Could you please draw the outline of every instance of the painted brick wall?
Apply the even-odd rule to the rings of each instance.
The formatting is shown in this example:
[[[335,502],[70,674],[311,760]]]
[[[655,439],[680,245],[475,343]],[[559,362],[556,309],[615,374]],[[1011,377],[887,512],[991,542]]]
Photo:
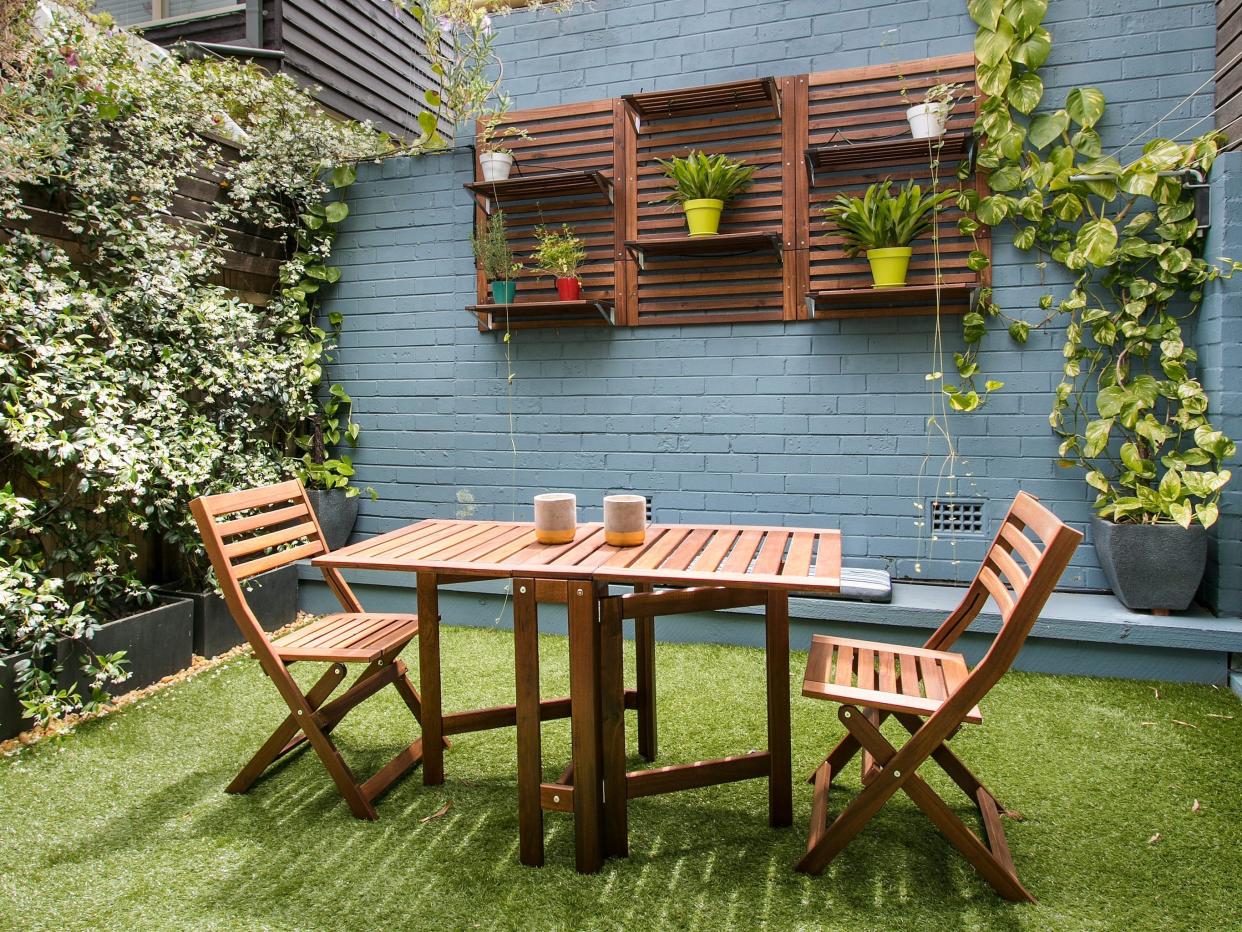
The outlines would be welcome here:
[[[1202,382],[1212,398],[1215,424],[1242,446],[1242,277],[1213,290],[1206,298],[1197,330]],[[1222,517],[1212,536],[1212,557],[1202,591],[1203,598],[1224,613],[1242,615],[1242,467],[1236,459],[1232,466],[1236,481],[1222,496]],[[1211,226],[1205,250],[1207,256],[1242,256],[1242,152],[1234,151],[1221,156],[1212,172]]]
[[[465,151],[417,160],[394,160],[361,172],[337,255],[345,274],[330,304],[347,319],[333,375],[352,393],[363,429],[358,478],[381,493],[378,502],[364,501],[357,531],[370,534],[419,517],[466,515],[524,518],[532,495],[547,488],[577,491],[584,518],[598,518],[600,497],[611,489],[650,493],[658,520],[727,520],[841,526],[847,561],[917,578],[967,579],[984,546],[980,537],[929,541],[914,503],[952,489],[938,478],[945,445],[925,437],[930,402],[923,374],[942,366],[931,358],[935,325],[930,317],[758,325],[519,331],[509,345],[517,463],[509,451],[506,346],[497,334],[479,334],[463,308],[475,299],[469,246],[471,154]],[[593,9],[568,17],[521,12],[501,21],[500,48],[517,108],[526,108],[768,74],[778,75],[904,60],[971,49],[974,30],[961,0],[783,0],[596,0]],[[1101,86],[1111,101],[1102,130],[1110,148],[1129,141],[1211,77],[1215,18],[1209,0],[1061,0],[1048,15],[1055,48],[1043,74],[1052,103],[1080,82]],[[957,493],[993,501],[992,520],[1019,487],[1041,496],[1066,519],[1084,525],[1091,511],[1080,475],[1057,469],[1046,414],[1062,362],[1055,338],[1039,333],[1022,349],[997,332],[988,339],[982,365],[1007,385],[982,412],[950,419],[959,453]],[[995,246],[997,299],[1009,308],[1032,308],[1052,279],[1002,241]],[[1091,547],[1082,547],[1065,582],[1068,587],[1104,587]],[[1168,134],[1184,129],[1211,110],[1211,84],[1161,127]],[[955,318],[946,324],[946,353],[958,346]]]

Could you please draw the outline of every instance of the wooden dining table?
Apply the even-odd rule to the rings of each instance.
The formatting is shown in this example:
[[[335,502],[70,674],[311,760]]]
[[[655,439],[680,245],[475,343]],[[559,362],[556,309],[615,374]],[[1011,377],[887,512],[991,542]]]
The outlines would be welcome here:
[[[573,813],[577,870],[597,872],[606,857],[628,854],[628,800],[751,778],[767,778],[771,826],[792,824],[788,599],[791,592],[826,595],[839,593],[841,541],[837,530],[728,525],[650,525],[644,543],[627,548],[609,545],[599,524],[580,525],[571,543],[539,544],[531,523],[432,519],[394,530],[312,560],[319,568],[414,572],[417,576],[419,674],[422,704],[424,784],[444,782],[444,739],[446,735],[516,725],[520,858],[523,864],[541,865],[544,859],[543,812],[549,810]],[[638,711],[639,751],[648,761],[656,756],[654,681],[654,617],[748,606],[765,607],[766,748],[714,760],[626,771],[625,709]],[[439,586],[498,577],[513,581],[516,702],[512,705],[445,713],[442,709],[438,593]],[[561,602],[567,605],[571,695],[542,700],[539,687],[538,603]],[[571,762],[557,780],[544,782],[540,722],[568,716],[571,722]],[[622,672],[622,624],[634,619],[639,688],[626,689]]]

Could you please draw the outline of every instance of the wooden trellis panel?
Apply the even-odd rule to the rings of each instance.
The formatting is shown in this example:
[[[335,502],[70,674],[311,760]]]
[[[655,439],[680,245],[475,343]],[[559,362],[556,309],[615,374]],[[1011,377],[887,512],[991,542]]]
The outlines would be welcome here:
[[[684,156],[694,149],[740,158],[758,168],[751,188],[724,209],[720,233],[763,232],[783,235],[785,200],[782,154],[783,129],[779,111],[762,99],[736,108],[663,116],[651,111],[628,132],[634,147],[627,148],[628,176],[634,178],[634,199],[627,217],[626,240],[688,232],[679,206],[658,203],[672,188],[656,160]],[[737,322],[780,320],[785,316],[782,262],[776,253],[768,251],[722,257],[650,258],[642,269],[632,264],[625,323],[632,325]],[[638,113],[632,109],[631,120],[638,120]]]
[[[583,299],[613,300],[619,275],[624,276],[620,255],[617,212],[625,202],[623,179],[615,179],[616,101],[605,100],[510,113],[507,124],[524,130],[529,137],[505,142],[515,155],[514,178],[555,175],[568,172],[597,171],[612,181],[612,199],[598,189],[569,194],[556,193],[554,185],[548,185],[548,194],[528,191],[514,197],[501,196],[497,202],[504,211],[515,258],[527,268],[518,278],[517,303],[557,300],[553,277],[534,273],[531,257],[536,246],[535,231],[540,224],[558,230],[566,222],[586,243],[588,260],[581,270]],[[487,191],[476,160],[476,192],[480,192],[475,224],[482,221]],[[478,279],[479,304],[490,301],[488,284],[480,272]],[[565,321],[559,325],[604,324],[604,320],[597,316]],[[543,326],[558,325],[544,321]]]
[[[821,208],[839,193],[858,195],[870,184],[890,177],[896,187],[911,179],[927,188],[932,179],[932,161],[939,159],[939,188],[957,187],[956,169],[971,147],[967,140],[975,119],[975,102],[959,101],[950,119],[943,149],[911,141],[904,110],[921,101],[926,88],[938,83],[959,83],[976,95],[973,54],[968,53],[913,62],[816,73],[809,75],[808,126],[809,147],[854,146],[849,156],[831,159],[837,163],[816,171],[809,192],[809,292],[871,289],[870,271],[865,256],[845,257],[840,238],[829,233]],[[942,310],[966,311],[970,286],[988,282],[967,267],[967,258],[975,243],[959,234],[957,224],[962,213],[950,204],[938,223],[938,242],[928,235],[915,242],[909,272],[910,305],[902,306],[896,289],[889,304],[880,309],[866,304],[875,296],[862,294],[856,303],[847,295],[834,298],[835,307],[821,307],[817,316],[851,316],[855,314],[929,314],[927,289],[918,288],[935,284],[935,252],[939,252],[942,285],[956,286],[942,303]],[[990,254],[990,242],[981,236],[979,248]],[[983,186],[982,177],[963,184]]]

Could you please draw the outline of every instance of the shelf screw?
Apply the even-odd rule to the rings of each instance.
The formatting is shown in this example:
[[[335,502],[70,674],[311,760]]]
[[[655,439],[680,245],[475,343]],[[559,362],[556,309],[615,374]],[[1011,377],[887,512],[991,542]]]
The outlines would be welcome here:
[[[519,590],[521,594],[525,594],[527,592],[527,588],[524,586],[520,586]]]
[[[894,778],[900,778],[901,774],[902,773],[898,770],[894,770],[892,773]]]
[[[558,795],[554,795],[552,800],[556,803],[560,803],[560,796]]]

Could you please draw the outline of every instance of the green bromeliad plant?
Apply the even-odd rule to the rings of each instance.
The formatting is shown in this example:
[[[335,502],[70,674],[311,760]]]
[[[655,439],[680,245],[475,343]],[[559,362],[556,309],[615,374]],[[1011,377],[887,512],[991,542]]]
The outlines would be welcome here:
[[[665,198],[671,202],[681,204],[691,200],[712,199],[728,202],[749,188],[757,168],[723,154],[708,155],[698,151],[691,151],[686,157],[667,160],[657,160],[664,172],[674,183],[674,190]]]
[[[981,311],[965,317],[966,350],[956,360],[962,384],[945,388],[955,408],[969,411],[981,403],[970,382],[979,370],[977,352],[989,315],[1007,322],[1011,338],[1024,344],[1031,330],[1055,323],[1064,327],[1062,381],[1056,386],[1050,424],[1061,439],[1059,465],[1083,470],[1101,516],[1114,521],[1211,526],[1218,518],[1220,492],[1232,477],[1226,463],[1236,455],[1236,445],[1210,423],[1208,398],[1193,371],[1198,357],[1184,340],[1183,322],[1197,313],[1207,285],[1242,268],[1231,259],[1206,260],[1197,228],[1192,181],[1205,179],[1223,139],[1213,131],[1185,143],[1165,138],[1149,139],[1131,156],[1106,151],[1097,128],[1105,112],[1105,95],[1093,86],[1071,89],[1061,107],[1039,110],[1045,92],[1039,69],[1050,55],[1052,38],[1042,24],[1047,0],[969,0],[968,11],[979,27],[975,43],[979,87],[986,97],[979,106],[976,132],[985,138],[977,164],[989,172],[990,194],[982,198],[968,189],[960,195],[962,233],[976,235],[980,224],[1013,227],[1015,246],[1066,269],[1073,281],[1064,297],[1043,296],[1037,320],[1006,313],[985,293]],[[989,260],[975,251],[971,266],[981,271]]]
[[[846,254],[854,256],[871,249],[907,246],[930,229],[935,219],[936,212],[942,204],[956,196],[957,190],[924,192],[922,187],[911,180],[894,195],[890,179],[868,186],[861,198],[839,194],[823,208],[824,217],[834,225],[844,241]]]

